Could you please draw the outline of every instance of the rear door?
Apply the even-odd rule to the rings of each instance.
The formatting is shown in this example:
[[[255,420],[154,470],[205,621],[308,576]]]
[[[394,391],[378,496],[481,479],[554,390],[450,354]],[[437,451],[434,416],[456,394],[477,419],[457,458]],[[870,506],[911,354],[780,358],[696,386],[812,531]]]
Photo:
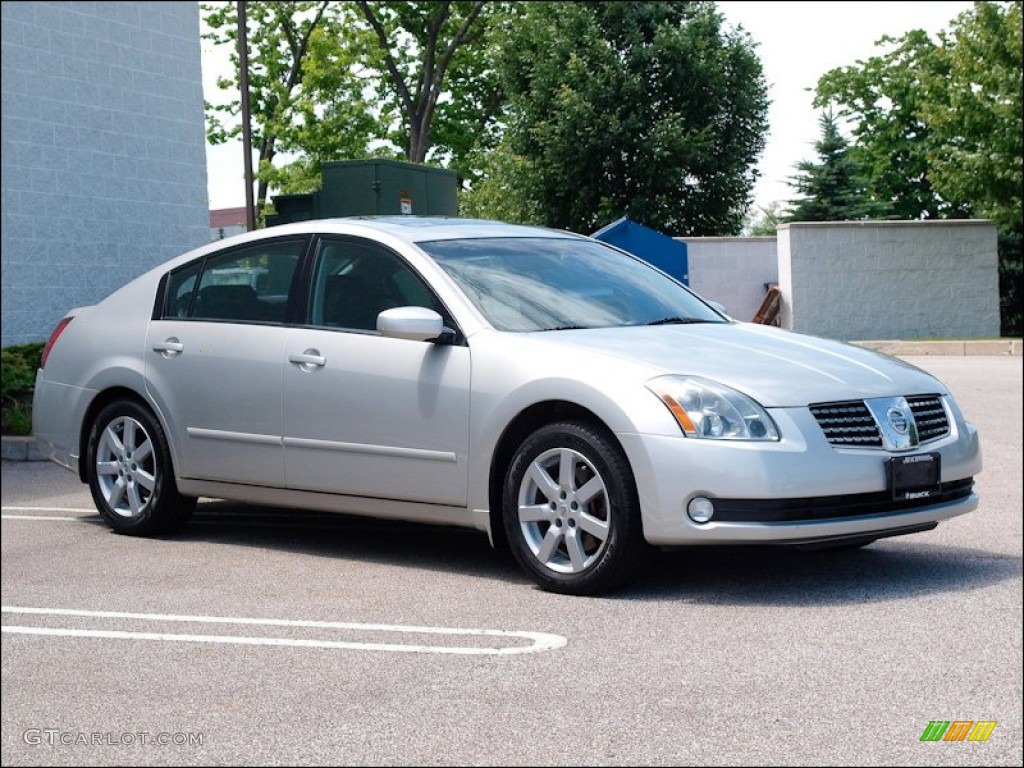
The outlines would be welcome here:
[[[179,474],[183,477],[279,487],[284,485],[281,400],[289,303],[299,264],[308,246],[308,237],[269,240],[216,253],[173,272],[167,279],[163,311],[150,324],[145,347],[148,389],[168,424]]]

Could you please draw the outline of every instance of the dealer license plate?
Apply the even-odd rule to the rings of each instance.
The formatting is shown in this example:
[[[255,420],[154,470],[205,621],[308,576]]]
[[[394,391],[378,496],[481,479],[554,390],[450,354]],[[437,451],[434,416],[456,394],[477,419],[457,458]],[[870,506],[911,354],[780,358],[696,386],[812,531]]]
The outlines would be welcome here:
[[[893,457],[888,460],[888,481],[894,500],[910,500],[934,497],[940,494],[940,463],[941,457],[939,453],[927,453],[908,456]]]

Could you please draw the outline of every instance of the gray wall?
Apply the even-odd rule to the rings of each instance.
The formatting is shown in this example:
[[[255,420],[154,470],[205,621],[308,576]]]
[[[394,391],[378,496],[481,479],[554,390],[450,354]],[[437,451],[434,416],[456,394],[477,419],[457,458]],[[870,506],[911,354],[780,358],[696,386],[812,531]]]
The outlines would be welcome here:
[[[999,337],[1000,329],[996,229],[990,221],[961,221],[792,223],[780,227],[777,237],[679,238],[688,245],[690,285],[698,294],[722,303],[736,320],[750,321],[765,296],[765,283],[778,282],[782,295],[781,326],[801,332],[843,340],[861,340]]]
[[[711,237],[693,238],[678,238],[687,244],[689,286],[703,297],[723,304],[729,314],[737,320],[751,321],[766,294],[766,283],[778,283],[778,257],[775,237]]]
[[[179,253],[209,241],[209,231],[198,4],[194,2],[2,2],[2,12],[2,306],[2,345],[44,340],[67,309],[97,301],[134,276]]]
[[[779,282],[782,293],[782,327],[841,340],[957,338],[1000,337],[996,228],[990,221],[798,223],[782,225],[778,232]]]

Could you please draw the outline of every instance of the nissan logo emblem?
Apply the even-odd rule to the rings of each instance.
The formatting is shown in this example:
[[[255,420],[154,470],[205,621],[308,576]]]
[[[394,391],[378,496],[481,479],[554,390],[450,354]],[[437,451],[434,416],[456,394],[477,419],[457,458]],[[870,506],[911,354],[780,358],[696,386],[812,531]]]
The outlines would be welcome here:
[[[889,423],[894,430],[901,434],[906,434],[908,430],[908,419],[905,413],[896,407],[890,407],[887,412],[887,416]]]

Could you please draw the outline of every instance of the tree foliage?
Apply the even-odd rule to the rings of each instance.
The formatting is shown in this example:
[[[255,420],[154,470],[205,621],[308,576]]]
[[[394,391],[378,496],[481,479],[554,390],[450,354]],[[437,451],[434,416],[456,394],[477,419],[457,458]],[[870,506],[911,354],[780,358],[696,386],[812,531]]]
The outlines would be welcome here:
[[[860,163],[850,148],[849,143],[839,130],[835,116],[827,110],[820,118],[822,136],[815,144],[818,162],[804,161],[797,164],[798,175],[789,182],[802,197],[790,202],[791,211],[786,221],[846,221],[885,217],[888,207],[872,198]]]
[[[776,236],[779,225],[785,222],[787,214],[784,203],[780,201],[774,201],[765,206],[754,206],[748,210],[741,234],[754,237],[761,236]]]
[[[472,194],[468,209],[488,211],[488,202],[519,213],[522,220],[589,233],[623,215],[674,235],[725,234],[739,232],[755,176],[754,164],[765,143],[767,96],[761,66],[746,33],[727,31],[712,2],[562,2],[524,4],[514,24],[505,25],[498,66],[507,101],[505,142],[489,161],[491,174]]]
[[[948,199],[967,201],[977,214],[992,219],[1004,230],[1020,229],[1022,214],[1022,161],[1024,157],[1024,113],[1022,109],[1022,89],[1024,85],[1024,51],[1022,2],[1002,3],[979,2],[952,22],[952,36],[941,52],[949,76],[932,83],[928,91],[939,95],[924,105],[922,112],[934,135],[929,159],[932,170],[933,183]]]
[[[854,152],[863,160],[874,194],[890,203],[899,218],[944,218],[974,215],[992,218],[1004,231],[1016,227],[1021,220],[1022,154],[1022,76],[1024,72],[1021,1],[1006,3],[979,2],[952,21],[950,30],[940,33],[936,42],[922,30],[914,30],[899,38],[883,37],[878,44],[885,50],[877,56],[825,73],[817,83],[815,105],[821,108],[835,103],[839,115],[853,120]]]
[[[470,2],[372,2],[357,0],[355,5],[371,31],[375,45],[366,51],[370,64],[385,76],[378,83],[378,91],[388,102],[384,111],[402,116],[397,129],[390,132],[389,138],[404,149],[406,158],[412,162],[425,163],[432,148],[460,163],[487,134],[500,103],[500,93],[486,52],[488,24],[499,15],[508,11],[508,4],[481,0]]]
[[[246,2],[249,55],[249,79],[253,145],[257,152],[259,175],[257,202],[261,207],[266,198],[269,169],[280,151],[293,147],[297,141],[297,117],[309,103],[308,92],[302,86],[311,47],[318,46],[317,40],[329,39],[339,29],[335,11],[326,0],[318,2]],[[235,3],[220,3],[202,6],[206,23],[210,31],[203,36],[214,44],[231,45],[232,78],[222,78],[217,84],[221,89],[238,91],[237,12]],[[207,137],[211,144],[220,144],[241,134],[239,98],[224,104],[207,104]]]
[[[818,80],[814,105],[822,110],[837,105],[838,116],[853,120],[852,134],[855,142],[850,152],[861,165],[870,188],[876,198],[889,204],[895,217],[903,219],[927,219],[967,214],[964,206],[950,201],[934,188],[929,170],[929,156],[934,140],[923,113],[933,84],[948,74],[948,68],[939,54],[939,46],[922,30],[913,30],[899,39],[883,36],[878,45],[893,47],[885,53],[852,66],[831,70]]]
[[[453,167],[463,175],[469,173],[468,155],[496,139],[492,118],[501,101],[487,51],[486,23],[508,9],[508,3],[490,2],[247,2],[250,98],[254,146],[258,151],[259,205],[263,205],[269,186],[284,192],[305,192],[319,187],[322,162],[376,156],[435,162]],[[238,93],[237,16],[235,2],[202,5],[208,32],[204,37],[212,43],[231,46],[232,76],[217,83],[225,92]],[[220,105],[207,104],[208,140],[215,145],[240,135],[240,102],[237,96]]]

